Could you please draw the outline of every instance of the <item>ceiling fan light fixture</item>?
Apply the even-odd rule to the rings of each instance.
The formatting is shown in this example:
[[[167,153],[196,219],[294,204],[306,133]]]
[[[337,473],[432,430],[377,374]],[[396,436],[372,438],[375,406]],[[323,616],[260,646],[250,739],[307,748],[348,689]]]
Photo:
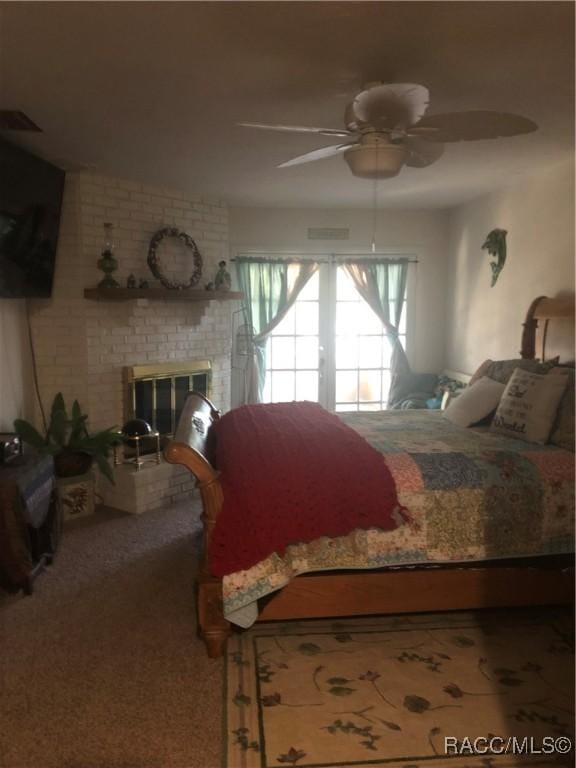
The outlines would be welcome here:
[[[361,178],[374,179],[387,179],[398,175],[407,157],[407,147],[401,144],[388,144],[384,145],[361,145],[353,146],[344,153],[344,157],[353,175]]]
[[[430,95],[426,86],[413,83],[379,83],[370,83],[347,105],[344,116],[345,130],[280,124],[241,123],[248,127],[298,133],[310,133],[345,138],[345,143],[318,148],[281,163],[278,168],[286,168],[343,155],[353,175],[363,179],[382,180],[396,177],[404,165],[415,169],[426,168],[439,160],[443,153],[445,143],[491,139],[520,135],[535,131],[539,127],[530,119],[516,114],[484,110],[472,110],[426,116]]]

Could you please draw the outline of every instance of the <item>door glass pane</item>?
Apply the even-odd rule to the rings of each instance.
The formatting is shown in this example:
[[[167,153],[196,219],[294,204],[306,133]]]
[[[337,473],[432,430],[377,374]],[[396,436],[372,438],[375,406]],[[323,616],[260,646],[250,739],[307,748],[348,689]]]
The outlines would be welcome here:
[[[317,402],[318,398],[318,375],[316,371],[296,371],[296,400],[307,400]]]
[[[390,380],[389,371],[392,348],[379,317],[362,298],[355,288],[351,279],[343,267],[339,267],[337,273],[335,365],[336,369],[336,401],[338,411],[349,407],[351,402],[365,410],[377,410],[386,407]],[[395,302],[390,302],[390,309],[393,317]],[[405,339],[402,335],[400,342],[404,343]]]
[[[402,310],[401,317],[399,325],[399,334],[406,334],[406,302],[405,300]]]
[[[319,273],[317,270],[314,275],[310,278],[298,296],[298,301],[317,301],[319,292]]]
[[[274,329],[272,333],[274,335],[293,335],[295,328],[295,317],[294,312],[292,307],[281,321]]]
[[[356,301],[360,298],[358,292],[344,267],[342,267],[337,269],[337,296],[339,301],[345,301],[347,300]]]
[[[381,370],[359,370],[359,401],[381,401]]]
[[[295,361],[295,345],[293,337],[287,337],[273,336],[271,340],[271,354],[270,367],[273,369],[293,369]]]
[[[317,401],[319,394],[319,336],[319,277],[317,272],[308,282],[282,321],[271,333],[267,344],[266,375],[263,397],[265,402],[282,402],[305,399]]]
[[[356,371],[340,371],[336,370],[336,402],[354,402],[358,400],[358,379]]]
[[[364,334],[382,334],[382,323],[377,315],[365,301],[361,300],[356,306],[357,320],[359,331]]]
[[[383,339],[381,335],[379,336],[361,336],[359,339],[359,363],[360,367],[373,368],[380,368],[382,364],[382,355]]]
[[[293,401],[295,398],[295,374],[291,371],[271,371],[272,385],[272,398],[273,402],[284,402]]]
[[[337,305],[336,322],[336,334],[340,336],[349,335],[356,335],[361,329],[358,320],[358,309],[359,303],[353,302],[342,302],[338,301]]]
[[[296,369],[318,369],[319,356],[318,337],[296,337]]]
[[[318,320],[319,308],[317,302],[307,302],[299,303],[296,304],[296,334],[301,335],[318,335]]]
[[[358,364],[358,355],[359,347],[357,337],[353,336],[336,336],[336,369],[349,368],[356,368]]]

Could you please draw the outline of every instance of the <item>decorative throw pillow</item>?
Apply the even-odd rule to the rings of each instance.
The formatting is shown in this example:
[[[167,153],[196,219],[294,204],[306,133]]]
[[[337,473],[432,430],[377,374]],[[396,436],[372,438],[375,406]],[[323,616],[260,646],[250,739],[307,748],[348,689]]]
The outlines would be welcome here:
[[[488,376],[488,372],[490,368],[494,363],[494,361],[490,359],[486,359],[476,370],[472,376],[468,384],[469,388],[483,377]]]
[[[487,377],[481,377],[476,383],[462,391],[458,396],[451,400],[443,414],[445,418],[462,427],[467,427],[478,422],[493,412],[497,408],[506,386]]]
[[[517,368],[508,382],[491,426],[492,430],[529,442],[546,443],[552,429],[560,401],[567,385],[567,375],[540,375]]]
[[[557,414],[549,440],[549,442],[567,450],[574,451],[575,447],[575,373],[574,368],[564,367],[557,367],[552,369],[549,375],[562,375],[567,376],[568,382],[558,408]]]
[[[394,376],[391,383],[388,399],[388,407],[392,409],[404,408],[403,402],[409,399],[418,399],[422,401],[421,408],[426,408],[426,400],[432,396],[437,383],[438,378],[436,374],[422,373],[402,373]]]
[[[541,362],[536,360],[522,359],[501,360],[493,361],[482,374],[502,383],[507,384],[515,370],[519,368],[526,371],[539,374],[546,374],[553,368],[558,365],[558,359],[557,357],[545,362]]]

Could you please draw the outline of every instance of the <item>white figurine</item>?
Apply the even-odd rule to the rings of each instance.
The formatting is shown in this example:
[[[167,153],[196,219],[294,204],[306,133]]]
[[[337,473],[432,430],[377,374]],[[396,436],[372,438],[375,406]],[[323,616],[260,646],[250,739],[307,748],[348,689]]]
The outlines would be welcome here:
[[[216,274],[214,282],[214,287],[216,291],[229,291],[231,288],[231,277],[229,273],[226,268],[226,261],[219,261],[219,268]]]

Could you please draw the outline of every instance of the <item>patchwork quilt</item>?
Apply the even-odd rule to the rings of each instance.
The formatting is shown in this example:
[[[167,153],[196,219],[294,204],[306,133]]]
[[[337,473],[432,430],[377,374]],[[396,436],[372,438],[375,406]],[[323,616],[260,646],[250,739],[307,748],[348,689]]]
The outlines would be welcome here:
[[[283,557],[274,554],[247,570],[233,573],[223,578],[224,611],[227,619],[245,628],[256,620],[258,599],[279,589],[298,574],[310,571],[452,563],[569,553],[573,551],[574,488],[574,454],[554,446],[532,444],[487,431],[461,428],[448,421],[437,411],[385,411],[338,414],[344,421],[383,454],[395,481],[399,501],[408,511],[408,522],[395,530],[383,531],[373,528],[336,538],[321,538],[306,544],[295,544],[288,547]]]

